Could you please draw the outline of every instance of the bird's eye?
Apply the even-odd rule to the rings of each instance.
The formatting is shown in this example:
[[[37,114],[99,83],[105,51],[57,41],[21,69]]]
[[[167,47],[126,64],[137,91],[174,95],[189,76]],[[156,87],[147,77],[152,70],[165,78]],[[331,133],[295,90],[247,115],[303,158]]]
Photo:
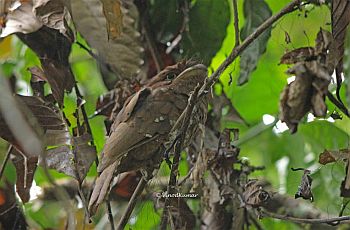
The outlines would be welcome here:
[[[168,75],[167,73],[166,80],[172,80],[177,76],[173,73],[169,73]]]

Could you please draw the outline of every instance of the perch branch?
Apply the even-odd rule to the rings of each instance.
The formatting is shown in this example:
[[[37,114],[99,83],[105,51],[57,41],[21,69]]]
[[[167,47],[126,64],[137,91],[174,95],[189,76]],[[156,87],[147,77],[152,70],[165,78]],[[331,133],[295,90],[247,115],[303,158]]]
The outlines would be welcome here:
[[[142,177],[139,182],[133,194],[123,215],[118,224],[117,229],[119,230],[123,230],[129,219],[136,204],[137,200],[145,187],[147,183],[147,181]]]
[[[348,110],[341,101],[339,101],[334,97],[332,93],[328,91],[327,96],[332,103],[338,108],[348,117],[350,117],[350,115]]]
[[[200,87],[200,85],[198,85],[193,92],[190,97],[186,108],[184,111],[185,112],[184,116],[184,120],[182,121],[182,125],[180,129],[180,135],[178,139],[175,144],[174,150],[174,154],[173,163],[171,169],[169,181],[167,188],[167,194],[175,193],[175,189],[177,182],[178,169],[180,161],[180,156],[185,138],[187,130],[189,126],[191,115],[198,98],[198,94]],[[165,230],[166,230],[167,226],[168,218],[169,214],[169,210],[168,210],[171,202],[169,197],[166,197],[162,216],[161,221],[160,229]]]
[[[114,220],[112,212],[111,204],[109,198],[106,200],[107,211],[108,213],[108,219],[110,223],[111,227],[111,230],[115,230],[114,224]]]
[[[307,219],[294,217],[283,215],[278,214],[269,212],[264,210],[262,210],[261,213],[263,217],[268,217],[276,219],[284,220],[293,222],[297,223],[310,224],[329,224],[334,225],[335,222],[349,222],[350,220],[350,216],[345,216],[329,218],[322,218],[316,219],[318,218],[312,219]]]

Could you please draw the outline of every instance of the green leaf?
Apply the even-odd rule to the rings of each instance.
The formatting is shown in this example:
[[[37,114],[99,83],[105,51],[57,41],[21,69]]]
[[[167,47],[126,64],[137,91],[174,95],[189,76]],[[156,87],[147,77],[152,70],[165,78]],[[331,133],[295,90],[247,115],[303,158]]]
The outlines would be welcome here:
[[[267,43],[271,35],[271,27],[262,34],[252,43],[248,47],[247,49],[242,52],[240,62],[240,74],[238,80],[238,85],[242,85],[247,82],[251,73],[256,69],[260,56],[265,52]],[[260,25],[268,18],[272,15],[272,13],[268,5],[262,0],[245,0],[243,8],[244,8],[245,24],[241,31],[241,40],[243,40],[257,29],[258,26]]]
[[[183,42],[183,46],[185,53],[191,56],[197,55],[203,60],[204,64],[208,65],[217,52],[219,50],[226,35],[226,29],[229,23],[230,19],[230,12],[228,2],[223,0],[219,1],[215,0],[201,0],[197,1],[189,13],[189,31],[184,38]]]
[[[166,1],[160,0],[155,0],[154,2],[150,1],[151,2],[150,9],[150,15],[149,17],[152,25],[152,29],[155,34],[157,39],[163,43],[168,42],[175,37],[177,33],[181,30],[181,26],[183,19],[183,14],[179,7],[179,3],[175,0],[170,0]]]

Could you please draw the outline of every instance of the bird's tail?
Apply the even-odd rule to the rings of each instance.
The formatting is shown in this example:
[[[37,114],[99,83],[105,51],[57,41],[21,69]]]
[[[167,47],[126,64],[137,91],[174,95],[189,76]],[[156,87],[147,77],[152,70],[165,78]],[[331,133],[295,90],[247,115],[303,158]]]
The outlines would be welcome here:
[[[98,177],[95,184],[89,203],[89,208],[88,206],[90,216],[94,215],[97,210],[98,206],[103,202],[109,190],[110,185],[113,178],[114,172],[116,168],[117,164],[117,162],[116,162],[104,169],[103,171]]]

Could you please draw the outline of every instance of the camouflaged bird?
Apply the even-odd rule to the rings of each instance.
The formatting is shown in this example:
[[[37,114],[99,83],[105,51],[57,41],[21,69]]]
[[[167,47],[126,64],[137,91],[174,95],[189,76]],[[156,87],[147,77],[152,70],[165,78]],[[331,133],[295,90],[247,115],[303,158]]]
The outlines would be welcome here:
[[[158,79],[167,78],[147,85],[128,100],[117,116],[103,150],[98,168],[99,175],[89,202],[89,208],[90,214],[93,214],[105,198],[114,175],[127,171],[136,170],[143,170],[146,174],[150,174],[159,167],[161,161],[165,150],[173,141],[182,122],[180,117],[183,113],[187,105],[189,97],[197,85],[203,83],[207,76],[207,69],[203,64],[198,64],[190,67],[179,73],[173,68],[168,68],[169,75],[165,70],[153,78]],[[197,132],[200,123],[205,124],[208,102],[208,94],[200,98],[193,111],[188,130],[185,137],[184,147],[188,145]]]

